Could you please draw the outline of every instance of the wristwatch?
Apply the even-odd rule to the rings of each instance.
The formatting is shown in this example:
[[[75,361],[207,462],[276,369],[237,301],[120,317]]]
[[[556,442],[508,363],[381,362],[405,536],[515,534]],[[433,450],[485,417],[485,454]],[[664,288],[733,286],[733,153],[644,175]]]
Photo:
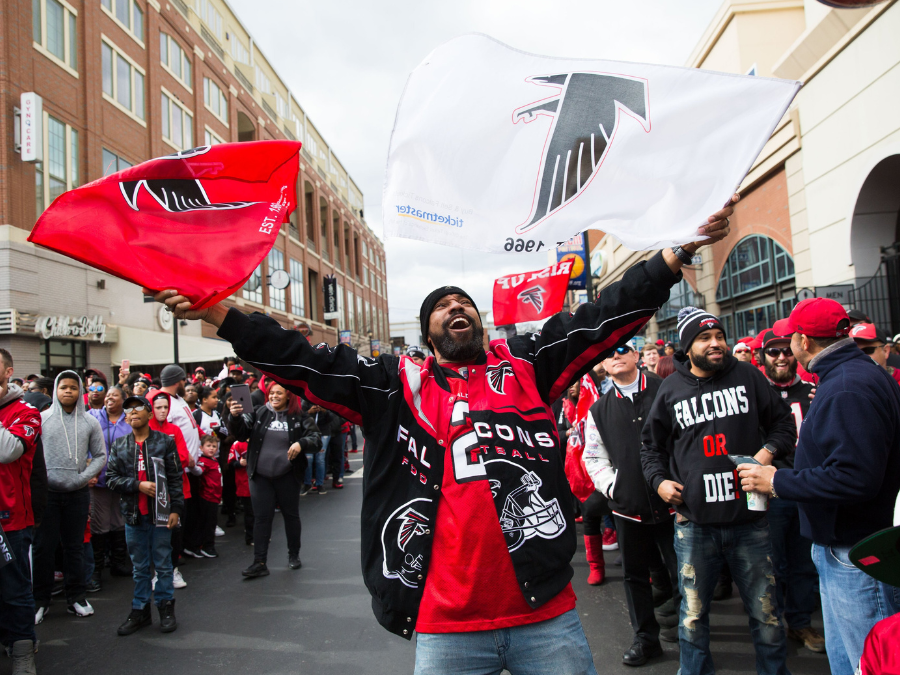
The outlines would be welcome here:
[[[774,483],[774,475],[771,481],[771,495],[769,495],[773,498],[778,498],[778,496],[775,490]]]
[[[777,455],[777,448],[775,448],[772,444],[768,443],[763,446],[770,454],[774,456]]]
[[[686,251],[679,245],[672,246],[672,251],[681,262],[685,265],[689,265],[692,263],[693,257],[691,254]]]

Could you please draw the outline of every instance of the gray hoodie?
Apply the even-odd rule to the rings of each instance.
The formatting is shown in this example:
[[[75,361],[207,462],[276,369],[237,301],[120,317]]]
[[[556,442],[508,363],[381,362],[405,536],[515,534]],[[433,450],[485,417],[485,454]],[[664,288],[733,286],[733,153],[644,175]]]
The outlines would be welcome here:
[[[42,413],[42,440],[48,475],[48,486],[51,491],[68,492],[83,488],[93,478],[98,476],[108,460],[100,423],[85,411],[83,397],[84,393],[81,378],[73,371],[62,371],[54,382],[51,407]],[[60,381],[65,375],[79,382],[79,396],[73,412],[67,414],[58,401],[57,390]]]

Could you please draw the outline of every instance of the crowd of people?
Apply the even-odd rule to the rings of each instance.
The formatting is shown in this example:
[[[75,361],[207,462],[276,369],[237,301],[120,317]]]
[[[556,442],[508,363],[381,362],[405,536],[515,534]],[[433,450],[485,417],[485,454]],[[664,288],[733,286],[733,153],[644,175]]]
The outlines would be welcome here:
[[[0,349],[0,516],[8,558],[0,570],[0,636],[19,674],[34,673],[35,627],[46,618],[56,585],[76,619],[94,614],[86,594],[102,590],[102,568],[134,578],[133,607],[117,632],[127,636],[152,623],[151,604],[157,604],[161,632],[176,630],[175,590],[187,584],[178,567],[189,558],[216,558],[218,520],[233,528],[241,511],[253,562],[242,573],[246,579],[266,576],[275,510],[282,512],[290,570],[300,570],[300,497],[343,486],[348,439],[357,424],[367,439],[361,520],[362,571],[378,623],[402,639],[416,638],[416,675],[495,672],[596,674],[571,583],[577,520],[582,523],[590,586],[606,582],[604,552],[619,551],[633,638],[621,661],[636,668],[662,655],[660,640],[678,641],[681,675],[714,673],[709,623],[711,603],[738,591],[749,620],[758,673],[787,675],[787,639],[827,654],[834,675],[882,673],[900,634],[900,588],[886,583],[884,569],[899,564],[885,548],[859,562],[853,547],[891,532],[900,484],[900,388],[892,341],[867,320],[824,298],[800,302],[787,317],[754,337],[735,341],[715,315],[690,306],[678,313],[677,342],[635,348],[632,339],[665,301],[699,247],[725,238],[736,197],[700,230],[703,240],[663,250],[602,290],[597,301],[552,317],[535,333],[487,342],[474,299],[455,285],[437,288],[424,299],[419,315],[426,352],[365,358],[346,345],[315,345],[266,315],[215,305],[199,310],[174,290],[154,294],[178,319],[205,319],[260,378],[251,380],[235,359],[213,378],[169,364],[156,379],[124,369],[111,387],[101,373],[63,371],[52,381],[35,377],[15,382],[12,355]],[[824,636],[811,625],[818,606],[822,609]]]
[[[176,364],[164,367],[157,378],[122,367],[112,386],[100,370],[62,371],[53,379],[36,375],[15,378],[12,354],[0,348],[0,519],[5,566],[0,559],[0,641],[12,659],[15,675],[35,673],[36,628],[50,613],[53,595],[64,598],[66,612],[80,619],[95,614],[87,595],[102,592],[104,568],[113,576],[133,578],[134,590],[131,611],[116,632],[127,636],[152,623],[151,604],[157,604],[161,632],[176,630],[174,590],[188,586],[179,568],[189,558],[216,558],[215,537],[226,534],[219,525],[220,515],[231,528],[243,512],[244,543],[252,550],[252,562],[242,573],[248,579],[267,575],[267,553],[276,505],[284,516],[291,570],[301,568],[299,497],[311,493],[325,495],[326,469],[335,489],[342,489],[350,438],[356,451],[355,431],[347,421],[328,411],[304,411],[297,396],[277,383],[248,372],[231,357],[213,378],[200,366],[190,376]],[[234,385],[245,385],[252,405],[247,410],[231,396]],[[320,468],[314,483],[308,471],[315,461]]]

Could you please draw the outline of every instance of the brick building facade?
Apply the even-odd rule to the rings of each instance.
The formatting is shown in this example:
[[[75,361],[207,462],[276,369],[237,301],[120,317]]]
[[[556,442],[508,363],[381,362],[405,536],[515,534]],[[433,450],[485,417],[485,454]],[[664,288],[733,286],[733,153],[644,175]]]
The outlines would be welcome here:
[[[389,340],[385,250],[364,221],[362,193],[230,7],[221,0],[19,0],[0,0],[3,18],[0,54],[0,154],[0,344],[13,349],[18,371],[54,371],[65,366],[94,366],[108,373],[123,357],[135,364],[152,365],[171,361],[171,327],[153,304],[143,305],[139,288],[30,244],[25,239],[39,214],[62,192],[156,156],[204,144],[289,138],[302,141],[297,210],[247,286],[227,303],[268,313],[287,327],[308,323],[314,341],[338,342],[338,330],[351,330],[351,341],[367,354],[371,340]],[[43,99],[41,159],[23,162],[16,146],[16,111],[24,92],[34,92]],[[214,361],[231,351],[207,329],[194,324],[181,327],[182,362]],[[107,328],[104,343],[60,328],[47,340],[46,317],[54,317],[56,327],[83,316],[98,317]],[[334,274],[338,283],[340,319],[324,321],[322,287],[325,276]],[[288,271],[291,285],[281,291],[265,283],[275,269]]]

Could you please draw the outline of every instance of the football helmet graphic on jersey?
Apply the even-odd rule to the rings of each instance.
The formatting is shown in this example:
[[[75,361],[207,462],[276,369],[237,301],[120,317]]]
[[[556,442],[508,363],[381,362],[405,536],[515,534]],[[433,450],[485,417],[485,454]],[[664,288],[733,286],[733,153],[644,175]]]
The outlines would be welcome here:
[[[423,553],[427,544],[427,539],[422,536],[428,532],[429,519],[413,506],[417,502],[428,502],[432,500],[421,498],[406,503],[393,512],[384,525],[381,538],[384,556],[383,563],[383,575],[389,579],[396,579],[410,588],[418,588],[418,578],[422,568]]]
[[[527,540],[536,536],[546,539],[555,538],[565,530],[566,523],[556,498],[546,502],[538,492],[543,483],[536,473],[507,460],[497,459],[485,463],[504,462],[519,470],[522,474],[516,484],[504,485],[498,479],[490,479],[490,487],[496,504],[502,498],[503,505],[500,517],[500,525],[510,552],[515,551]]]

